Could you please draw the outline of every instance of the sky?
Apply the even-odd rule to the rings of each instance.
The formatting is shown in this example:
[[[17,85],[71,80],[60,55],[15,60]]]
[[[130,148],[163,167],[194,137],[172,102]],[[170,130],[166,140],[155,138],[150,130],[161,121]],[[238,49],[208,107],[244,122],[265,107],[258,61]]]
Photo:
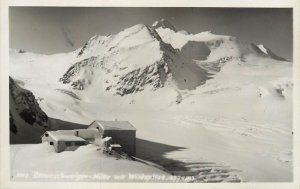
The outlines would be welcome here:
[[[180,30],[183,29],[191,33],[198,33],[204,31],[211,31],[215,34],[227,35],[234,36],[245,42],[253,42],[258,44],[262,43],[276,54],[292,61],[293,32],[292,25],[292,9],[284,8],[188,8],[182,7],[178,8],[168,7],[170,8],[148,7],[139,8],[121,7],[101,7],[97,8],[93,7],[10,7],[9,12],[9,20],[10,48],[20,49],[45,54],[51,54],[65,52],[69,52],[83,46],[86,41],[96,34],[102,35],[115,34],[127,28],[137,24],[144,24],[151,25],[155,21],[163,18],[167,20]]]

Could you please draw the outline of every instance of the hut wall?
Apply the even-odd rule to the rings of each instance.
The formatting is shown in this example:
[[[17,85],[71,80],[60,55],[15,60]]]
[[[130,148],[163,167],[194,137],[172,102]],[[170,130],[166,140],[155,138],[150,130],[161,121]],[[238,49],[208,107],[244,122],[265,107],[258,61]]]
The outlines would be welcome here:
[[[121,145],[122,147],[122,151],[130,155],[134,156],[136,152],[136,131],[132,130],[105,130],[103,135],[104,137],[108,136],[112,137],[112,143],[116,143]]]

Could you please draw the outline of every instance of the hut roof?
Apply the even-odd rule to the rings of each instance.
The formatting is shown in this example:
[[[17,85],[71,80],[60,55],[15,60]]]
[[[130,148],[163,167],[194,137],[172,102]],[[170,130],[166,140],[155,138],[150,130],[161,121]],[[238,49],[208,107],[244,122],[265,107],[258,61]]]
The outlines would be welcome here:
[[[136,128],[127,121],[108,121],[96,120],[90,125],[96,124],[100,126],[103,130],[134,130],[135,132]]]
[[[112,137],[105,137],[105,138],[101,140],[105,141],[108,141],[112,139]]]
[[[47,131],[48,134],[54,139],[58,141],[86,141],[83,138],[75,136],[74,134],[74,130],[60,130],[56,131]]]
[[[110,147],[115,148],[121,148],[121,145],[119,144],[111,144]]]

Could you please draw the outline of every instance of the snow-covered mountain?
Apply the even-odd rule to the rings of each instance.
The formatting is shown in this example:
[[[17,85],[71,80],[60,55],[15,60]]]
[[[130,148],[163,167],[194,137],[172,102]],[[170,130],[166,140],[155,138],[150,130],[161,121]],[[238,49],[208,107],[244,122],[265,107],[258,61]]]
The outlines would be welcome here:
[[[202,158],[217,162],[223,162],[244,171],[242,173],[245,180],[264,181],[290,180],[292,173],[291,165],[292,153],[292,144],[293,64],[278,56],[262,44],[247,43],[232,36],[216,35],[209,31],[193,34],[175,27],[167,20],[159,20],[151,26],[139,24],[126,29],[116,34],[107,36],[95,35],[80,48],[72,52],[52,55],[44,55],[16,50],[10,50],[10,75],[15,79],[23,82],[22,87],[31,91],[39,101],[40,108],[50,117],[78,123],[87,124],[96,119],[110,120],[121,119],[130,121],[138,130],[137,134],[140,138],[175,146],[184,146],[187,150],[166,153],[160,156],[148,155],[159,162],[167,156],[172,159],[184,161],[188,159],[195,161]],[[263,164],[265,171],[259,171]],[[216,154],[225,154],[217,157]]]
[[[59,80],[63,83],[72,86],[73,89],[82,90],[90,90],[95,91],[94,86],[102,92],[110,92],[121,96],[134,93],[148,89],[155,91],[157,89],[166,86],[174,85],[179,89],[193,89],[205,83],[211,76],[215,72],[209,72],[205,67],[196,65],[194,61],[206,61],[202,65],[209,62],[219,69],[223,63],[229,60],[236,59],[243,61],[245,57],[252,55],[264,58],[270,58],[283,61],[284,59],[276,55],[262,45],[248,44],[243,44],[233,37],[215,35],[209,32],[204,32],[194,35],[182,32],[178,32],[167,20],[162,20],[154,23],[152,27],[140,24],[124,30],[116,35],[102,36],[97,35],[91,38],[78,52],[77,57],[79,61],[75,62],[64,74]]]
[[[171,45],[164,43],[160,37],[154,29],[145,25],[137,25],[123,31],[118,34],[107,37],[95,36],[87,43],[82,48],[78,53],[78,57],[89,57],[75,63],[59,80],[65,84],[70,84],[74,89],[83,90],[90,87],[96,86],[106,91],[110,91],[121,96],[141,91],[147,88],[155,90],[171,83],[166,82],[171,79],[179,89],[193,89],[202,84],[210,77],[207,71],[195,65],[190,58],[184,57],[178,49],[174,49]]]
[[[46,59],[54,59],[51,62],[52,74],[58,66],[61,70],[53,75],[49,75],[50,80],[57,79],[69,89],[74,90],[76,94],[84,94],[84,99],[89,99],[89,94],[97,92],[99,96],[106,93],[122,96],[146,90],[156,91],[158,89],[164,87],[169,87],[176,91],[187,89],[195,89],[202,85],[224,66],[224,63],[234,60],[244,63],[246,58],[251,56],[282,61],[286,60],[276,55],[270,50],[261,44],[257,45],[253,43],[248,44],[240,41],[234,37],[228,36],[215,35],[208,31],[195,34],[177,30],[171,23],[163,19],[156,22],[151,26],[140,24],[134,26],[126,29],[117,34],[105,36],[96,35],[89,40],[82,48],[70,53],[50,56],[36,55],[39,61]],[[22,57],[16,61],[23,61],[28,53],[11,50],[11,54],[20,54],[11,56]],[[20,68],[24,65],[12,68]],[[35,60],[31,60],[28,62],[35,62]],[[56,83],[51,80],[51,84]],[[77,90],[86,91],[81,92]]]

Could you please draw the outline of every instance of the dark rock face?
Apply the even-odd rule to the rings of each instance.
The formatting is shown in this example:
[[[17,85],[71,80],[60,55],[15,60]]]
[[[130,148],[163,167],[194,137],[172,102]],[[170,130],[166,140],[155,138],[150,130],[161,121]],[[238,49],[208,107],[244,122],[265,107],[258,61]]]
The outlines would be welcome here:
[[[48,116],[43,112],[33,94],[33,93],[20,87],[10,76],[9,81],[9,117],[10,139],[10,143],[13,144],[36,143],[39,143],[41,135],[49,128],[48,121]]]
[[[27,123],[31,125],[36,122],[38,125],[42,125],[46,123],[48,120],[48,116],[42,111],[33,94],[29,91],[21,88],[17,85],[16,84],[10,76],[9,84],[10,94],[13,100],[18,108],[18,111],[21,118]]]
[[[276,60],[283,61],[287,61],[285,58],[278,56],[271,51],[272,50],[267,49],[268,53],[270,56],[272,58]]]
[[[159,21],[154,23],[152,27],[155,29],[160,27],[164,28],[168,28],[174,31],[178,31],[177,30],[168,20],[162,19]]]
[[[61,82],[65,84],[67,84],[71,83],[71,87],[72,85],[73,89],[82,90],[84,89],[87,82],[85,79],[76,79],[76,77],[80,72],[81,70],[86,68],[87,67],[94,67],[99,68],[101,65],[101,61],[98,61],[97,57],[90,57],[92,58],[88,58],[76,63],[70,67],[67,71],[59,80]]]
[[[10,132],[14,133],[12,134],[17,134],[18,131],[14,121],[14,119],[11,113],[11,110],[10,113],[10,118],[9,116],[10,120],[9,118],[10,124]]]
[[[144,87],[147,85],[151,86],[152,90],[155,90],[164,86],[166,79],[167,81],[167,76],[169,72],[167,65],[163,62],[159,62],[144,68],[140,68],[130,72],[120,78],[119,82],[113,87],[117,90],[116,94],[123,96],[124,95],[133,93],[138,92],[144,90]]]
[[[228,57],[224,57],[219,59],[215,61],[207,62],[199,62],[198,65],[202,68],[206,70],[210,73],[214,74],[218,72],[220,72],[221,68],[225,65],[225,63],[232,60],[234,58],[231,56],[226,56]]]
[[[19,113],[19,114],[25,122],[31,125],[36,122],[35,116],[36,118],[36,113],[33,111],[29,109],[24,109],[23,111]]]
[[[79,52],[77,56],[78,57],[80,57],[83,53],[87,47],[88,46],[88,42],[84,44],[84,45]]]

